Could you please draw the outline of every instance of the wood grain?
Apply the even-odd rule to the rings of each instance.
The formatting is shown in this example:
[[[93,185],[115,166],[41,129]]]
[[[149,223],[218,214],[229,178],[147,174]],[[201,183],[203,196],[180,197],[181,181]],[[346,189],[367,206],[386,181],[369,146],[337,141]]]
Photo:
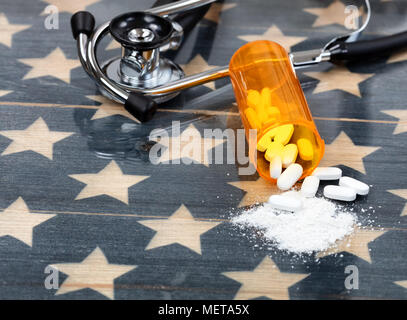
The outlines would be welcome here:
[[[70,15],[78,9],[91,11],[99,24],[121,13],[150,7],[154,1],[60,0],[3,0],[0,7],[0,221],[0,299],[341,299],[407,299],[407,247],[406,192],[407,188],[406,91],[403,86],[407,65],[405,52],[337,66],[329,64],[299,71],[298,75],[318,129],[327,146],[325,164],[339,166],[345,174],[364,181],[371,186],[370,194],[345,207],[354,210],[361,224],[369,229],[355,232],[352,239],[344,239],[333,251],[300,257],[274,249],[273,243],[264,243],[258,230],[240,230],[230,223],[230,218],[258,202],[262,202],[278,190],[255,175],[239,176],[239,165],[198,163],[173,165],[163,164],[153,165],[149,160],[151,130],[171,128],[173,121],[180,121],[182,131],[192,127],[202,135],[205,129],[239,129],[242,125],[228,78],[187,90],[173,100],[160,106],[153,120],[140,126],[121,106],[106,101],[80,66],[70,28]],[[245,0],[226,0],[223,5],[218,2],[185,40],[181,49],[167,54],[191,73],[227,64],[236,50],[251,39],[277,40],[295,51],[318,48],[336,35],[347,33],[340,10],[356,1],[293,0],[289,1]],[[407,3],[400,1],[372,1],[373,20],[362,37],[366,39],[402,31],[407,10]],[[46,30],[44,10],[50,3],[59,7],[59,29]],[[358,291],[345,288],[345,268],[350,265],[358,266],[360,284]],[[59,289],[47,289],[44,283],[48,265],[60,269]],[[105,39],[100,46],[100,60],[119,54],[111,39]]]

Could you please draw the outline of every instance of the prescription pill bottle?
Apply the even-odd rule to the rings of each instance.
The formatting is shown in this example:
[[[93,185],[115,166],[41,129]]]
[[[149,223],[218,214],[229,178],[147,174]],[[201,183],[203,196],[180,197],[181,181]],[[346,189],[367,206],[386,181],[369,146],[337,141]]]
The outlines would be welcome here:
[[[282,46],[272,41],[261,40],[249,43],[240,48],[232,57],[229,66],[229,72],[239,110],[249,145],[257,142],[272,129],[288,124],[294,125],[294,131],[289,143],[297,144],[306,140],[312,155],[308,158],[298,156],[296,160],[303,168],[302,178],[310,174],[318,165],[324,153],[324,142],[320,137],[298,80],[287,52]],[[270,177],[270,163],[265,158],[265,154],[252,146],[250,150],[250,158],[260,175],[267,180],[274,182],[277,181]],[[249,141],[249,129],[257,129],[256,141]],[[263,99],[253,105],[253,97],[257,99]],[[248,100],[250,94],[252,97]]]

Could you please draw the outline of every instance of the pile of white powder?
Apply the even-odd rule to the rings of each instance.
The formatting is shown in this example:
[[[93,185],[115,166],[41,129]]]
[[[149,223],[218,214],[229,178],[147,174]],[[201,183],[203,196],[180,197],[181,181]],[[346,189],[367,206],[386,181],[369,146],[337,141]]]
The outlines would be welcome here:
[[[357,222],[356,216],[349,212],[344,212],[332,202],[322,198],[302,198],[300,192],[294,191],[290,191],[283,194],[292,196],[301,197],[303,204],[303,208],[295,212],[291,212],[274,209],[267,203],[243,213],[239,216],[233,218],[232,223],[242,226],[249,227],[253,227],[262,231],[266,240],[272,241],[281,250],[286,250],[293,253],[300,254],[324,251],[335,245],[336,242],[352,232]]]

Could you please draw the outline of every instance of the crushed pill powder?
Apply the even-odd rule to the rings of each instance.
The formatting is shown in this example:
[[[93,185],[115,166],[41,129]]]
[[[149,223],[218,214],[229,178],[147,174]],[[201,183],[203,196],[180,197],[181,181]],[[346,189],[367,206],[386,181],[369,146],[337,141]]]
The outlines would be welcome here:
[[[259,207],[250,210],[232,219],[232,223],[236,224],[240,226],[251,227],[262,230],[265,239],[274,242],[279,250],[285,250],[297,254],[309,254],[315,252],[325,251],[336,244],[336,242],[352,232],[357,222],[356,216],[349,212],[342,211],[334,203],[323,198],[307,198],[301,197],[300,192],[294,191],[290,191],[282,194],[301,198],[303,202],[303,207],[299,211],[291,212],[279,210],[272,208],[270,204],[266,203]]]

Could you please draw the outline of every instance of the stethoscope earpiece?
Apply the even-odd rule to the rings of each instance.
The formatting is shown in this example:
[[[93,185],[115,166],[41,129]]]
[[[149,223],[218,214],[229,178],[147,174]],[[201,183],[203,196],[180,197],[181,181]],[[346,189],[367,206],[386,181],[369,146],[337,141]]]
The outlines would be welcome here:
[[[95,20],[94,16],[90,13],[86,11],[80,11],[76,13],[71,17],[71,25],[73,36],[75,40],[78,38],[79,34],[83,33],[89,37],[93,31],[95,26]]]
[[[130,93],[130,94],[124,105],[125,109],[137,119],[141,122],[145,122],[152,119],[157,109],[158,105],[152,98],[138,93]]]

